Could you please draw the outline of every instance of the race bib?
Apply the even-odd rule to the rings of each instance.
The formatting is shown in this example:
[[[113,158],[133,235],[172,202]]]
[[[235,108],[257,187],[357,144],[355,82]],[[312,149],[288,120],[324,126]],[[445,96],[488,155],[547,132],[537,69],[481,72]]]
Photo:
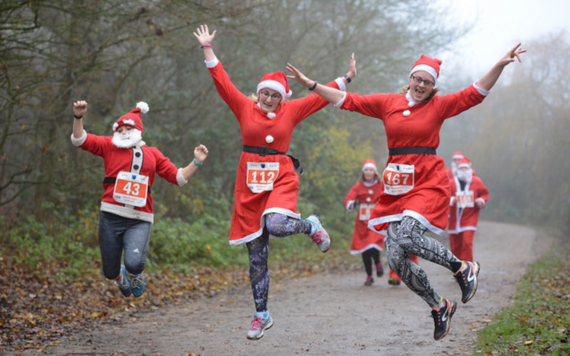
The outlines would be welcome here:
[[[412,190],[414,186],[414,165],[407,165],[401,164],[389,163],[383,173],[384,191],[387,194],[396,196],[404,194]]]
[[[469,191],[465,192],[456,192],[457,206],[460,208],[473,208],[474,206],[474,195],[473,191]]]
[[[247,184],[250,189],[253,193],[259,193],[265,191],[269,191],[273,190],[273,182],[277,179],[279,172],[279,162],[248,162],[247,177]]]
[[[116,179],[113,196],[114,200],[118,202],[118,203],[132,205],[138,207],[144,207],[147,202],[147,197],[149,178],[148,176],[127,172],[120,172]]]
[[[372,211],[375,205],[376,204],[360,204],[359,207],[359,220],[363,221],[365,220],[369,220],[371,215],[371,211]]]

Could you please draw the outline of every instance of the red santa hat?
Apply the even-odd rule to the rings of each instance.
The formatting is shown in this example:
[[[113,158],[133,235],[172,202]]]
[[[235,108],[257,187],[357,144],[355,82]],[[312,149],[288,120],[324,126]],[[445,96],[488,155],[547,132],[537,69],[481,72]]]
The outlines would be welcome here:
[[[141,119],[141,114],[146,114],[149,110],[149,105],[145,102],[140,102],[136,104],[136,108],[120,117],[117,122],[113,124],[113,131],[117,131],[119,127],[124,126],[129,126],[134,128],[140,131],[142,136],[143,132],[144,133],[142,120]]]
[[[283,98],[288,98],[292,96],[292,92],[289,88],[288,82],[288,78],[286,76],[283,72],[276,72],[272,73],[266,73],[263,77],[262,81],[258,84],[257,89],[258,94],[262,88],[268,88],[276,91],[280,93]]]
[[[458,169],[464,167],[471,168],[471,161],[466,157],[465,157],[461,159],[457,166]]]
[[[366,168],[373,168],[377,173],[377,168],[376,164],[374,160],[365,160],[362,167],[362,171],[363,173]]]
[[[457,151],[453,154],[452,159],[463,159],[464,157],[464,156],[461,151]]]
[[[422,54],[420,59],[415,62],[410,73],[410,77],[414,73],[418,71],[424,71],[430,74],[434,79],[434,83],[437,83],[440,71],[440,66],[442,63],[442,61],[436,58],[429,57]]]

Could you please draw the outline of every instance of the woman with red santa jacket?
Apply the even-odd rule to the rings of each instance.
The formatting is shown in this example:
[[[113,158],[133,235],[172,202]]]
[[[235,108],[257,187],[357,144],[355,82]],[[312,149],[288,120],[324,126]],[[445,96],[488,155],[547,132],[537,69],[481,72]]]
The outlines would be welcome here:
[[[473,261],[473,245],[474,235],[477,228],[478,219],[480,211],[485,207],[490,194],[480,178],[474,175],[469,159],[465,157],[457,164],[457,176],[450,181],[451,191],[449,221],[448,229],[451,251],[458,259],[469,261]]]
[[[86,133],[83,126],[83,118],[87,111],[87,101],[78,101],[73,104],[74,120],[71,141],[77,147],[104,158],[105,176],[103,181],[104,193],[101,204],[101,214],[99,224],[99,241],[101,253],[103,274],[107,279],[114,280],[123,295],[128,298],[132,293],[136,298],[142,295],[146,286],[144,271],[153,218],[153,199],[151,191],[156,174],[173,184],[183,186],[203,163],[209,154],[207,148],[202,145],[195,148],[193,161],[187,166],[179,169],[155,147],[150,147],[141,139],[144,132],[141,114],[149,111],[147,103],[139,102],[136,108],[120,117],[113,126],[114,136],[98,136]],[[120,263],[124,252],[124,265]]]
[[[214,52],[212,46],[216,31],[210,34],[208,26],[202,25],[194,34],[198,40],[205,55],[206,65],[213,79],[218,93],[233,112],[240,126],[243,148],[236,179],[234,209],[229,239],[231,245],[246,244],[248,249],[250,264],[250,279],[256,310],[247,338],[253,341],[262,338],[265,331],[273,325],[273,320],[267,309],[269,286],[268,258],[269,236],[284,237],[300,233],[307,234],[318,246],[323,253],[329,250],[331,244],[329,235],[316,215],[312,215],[304,220],[296,209],[299,180],[294,168],[299,165],[297,159],[287,155],[293,131],[299,123],[329,103],[318,95],[311,95],[298,99],[286,101],[292,95],[285,74],[281,72],[266,73],[257,87],[256,94],[251,97],[242,94],[233,84]],[[351,57],[351,68],[347,74],[328,84],[332,87],[346,90],[346,85],[356,74],[355,60]]]
[[[494,65],[490,71],[474,84],[455,94],[440,96],[436,95],[439,89],[435,88],[439,75],[441,61],[424,55],[414,64],[409,75],[409,85],[405,86],[400,94],[380,94],[362,95],[342,92],[337,89],[323,86],[305,76],[289,63],[287,69],[294,75],[289,77],[314,91],[338,107],[382,120],[385,128],[389,150],[389,158],[383,176],[384,190],[371,215],[369,226],[381,231],[388,224],[386,243],[389,264],[409,288],[417,294],[431,307],[435,325],[434,337],[437,341],[447,335],[456,303],[438,296],[421,267],[411,262],[410,255],[414,254],[447,268],[453,273],[462,291],[462,302],[466,303],[475,295],[479,263],[460,260],[435,239],[422,235],[428,230],[439,235],[447,227],[450,191],[444,160],[436,155],[436,149],[439,145],[439,131],[444,121],[482,102],[496,82],[505,67],[525,52],[518,44]]]
[[[348,211],[352,211],[357,205],[358,207],[351,247],[351,254],[362,254],[363,261],[367,277],[364,285],[369,286],[374,283],[374,279],[372,275],[372,262],[374,261],[377,277],[383,276],[383,267],[380,258],[380,253],[383,249],[385,236],[368,228],[368,221],[370,218],[370,213],[379,198],[382,187],[381,178],[377,171],[377,167],[374,160],[366,160],[363,164],[359,181],[352,187],[345,200],[345,206]]]

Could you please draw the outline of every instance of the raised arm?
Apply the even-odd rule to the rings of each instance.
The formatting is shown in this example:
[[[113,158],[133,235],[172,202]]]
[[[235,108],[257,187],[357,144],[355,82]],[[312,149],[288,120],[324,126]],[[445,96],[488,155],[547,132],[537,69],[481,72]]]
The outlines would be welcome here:
[[[527,51],[524,49],[520,48],[521,44],[519,43],[512,49],[493,66],[490,71],[481,78],[476,84],[479,87],[484,90],[490,90],[495,84],[502,72],[505,67],[509,64],[515,61],[515,56],[519,62],[522,62],[520,56],[521,54]]]
[[[216,34],[216,30],[213,31],[211,35],[209,32],[209,29],[207,25],[201,25],[193,34],[198,40],[204,53],[206,61],[212,61],[216,59],[215,54],[213,50],[212,43],[214,39]]]
[[[331,103],[335,104],[339,102],[344,98],[345,94],[344,92],[337,89],[318,84],[317,82],[312,80],[308,78],[296,68],[292,64],[288,63],[286,68],[294,75],[288,75],[287,77],[296,81],[303,86],[313,91]],[[353,52],[351,56],[350,64],[350,68],[346,76],[352,80],[357,74],[355,57]],[[344,77],[344,81],[348,82],[347,77]]]
[[[74,120],[73,127],[73,136],[75,139],[79,139],[83,136],[84,132],[83,123],[83,117],[87,111],[87,101],[76,101],[73,105]]]
[[[194,149],[194,160],[186,167],[181,170],[183,176],[185,180],[189,179],[205,161],[209,153],[208,149],[204,145],[200,145]]]

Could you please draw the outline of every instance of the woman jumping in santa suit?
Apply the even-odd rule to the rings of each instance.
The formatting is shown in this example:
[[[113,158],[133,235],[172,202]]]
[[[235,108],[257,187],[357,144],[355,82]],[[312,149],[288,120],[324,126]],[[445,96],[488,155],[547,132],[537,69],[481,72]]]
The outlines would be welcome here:
[[[152,188],[156,174],[173,184],[183,187],[208,156],[208,149],[203,144],[194,149],[194,159],[188,166],[179,169],[155,147],[149,147],[142,139],[144,131],[141,115],[149,111],[148,105],[143,102],[138,103],[136,108],[121,116],[113,126],[114,136],[99,136],[86,133],[83,126],[83,118],[87,111],[87,101],[78,101],[73,104],[74,121],[71,141],[77,147],[103,158],[105,169],[105,177],[103,181],[105,192],[102,198],[99,226],[99,240],[103,274],[108,279],[113,280],[125,297],[132,295],[139,298],[143,293],[146,286],[144,271],[152,224],[154,220]],[[124,265],[120,262],[124,253]]]
[[[287,155],[293,131],[298,124],[312,114],[328,105],[327,101],[317,95],[309,95],[303,98],[285,101],[291,94],[285,74],[281,72],[267,73],[257,87],[256,94],[252,98],[243,94],[234,86],[214,52],[212,46],[216,31],[210,33],[207,26],[203,25],[194,32],[204,52],[206,65],[211,74],[218,92],[237,118],[240,128],[243,146],[236,179],[234,209],[229,239],[231,245],[246,244],[248,249],[250,264],[250,278],[256,310],[247,338],[253,340],[262,338],[265,331],[273,325],[273,320],[267,309],[269,285],[268,256],[269,236],[283,237],[303,233],[311,237],[323,253],[329,250],[331,244],[329,235],[316,215],[312,215],[304,220],[296,209],[299,179],[295,171],[296,159]],[[346,84],[356,75],[355,61],[352,57],[350,70],[343,78],[339,78],[329,84],[332,88],[346,90]]]
[[[437,341],[447,335],[456,303],[438,296],[422,268],[411,262],[410,255],[414,254],[445,267],[452,271],[462,290],[462,302],[466,304],[474,295],[477,290],[479,263],[460,260],[436,240],[422,234],[427,230],[440,235],[447,225],[450,196],[450,188],[443,159],[435,154],[439,143],[439,131],[444,121],[482,102],[496,82],[505,67],[525,52],[518,44],[498,61],[486,75],[466,89],[454,94],[438,96],[435,86],[439,76],[440,60],[422,55],[415,63],[409,75],[409,83],[400,94],[381,94],[361,95],[354,93],[345,93],[332,88],[322,86],[306,77],[290,64],[286,67],[294,76],[289,76],[304,86],[312,89],[337,107],[380,119],[384,123],[389,151],[389,158],[383,176],[385,188],[372,213],[369,226],[378,230],[384,229],[388,225],[386,243],[389,264],[408,287],[422,298],[432,309],[435,325],[434,337]]]

